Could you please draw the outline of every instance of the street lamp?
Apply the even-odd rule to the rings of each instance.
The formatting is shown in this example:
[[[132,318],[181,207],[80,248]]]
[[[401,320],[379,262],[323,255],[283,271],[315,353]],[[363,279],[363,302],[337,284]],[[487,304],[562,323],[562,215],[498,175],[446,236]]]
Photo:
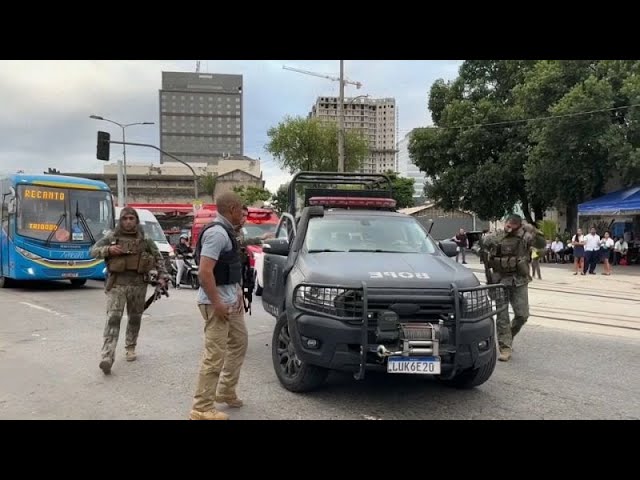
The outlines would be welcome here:
[[[94,115],[90,115],[89,118],[97,120],[106,121],[114,124],[119,126],[122,130],[123,154],[123,158],[124,170],[123,175],[124,179],[123,184],[124,182],[124,204],[127,205],[128,193],[127,170],[126,156],[125,133],[125,128],[130,126],[137,125],[154,125],[156,122],[138,122],[126,124],[122,124],[118,122],[105,118],[101,116]]]

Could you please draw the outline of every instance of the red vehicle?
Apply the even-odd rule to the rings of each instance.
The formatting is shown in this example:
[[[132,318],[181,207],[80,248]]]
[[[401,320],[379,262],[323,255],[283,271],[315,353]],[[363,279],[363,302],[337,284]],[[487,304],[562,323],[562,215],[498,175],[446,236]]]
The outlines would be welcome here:
[[[246,238],[258,237],[269,232],[274,232],[279,222],[279,217],[270,209],[249,207],[248,217],[244,227],[244,234]],[[197,210],[193,221],[191,245],[195,248],[199,236],[205,226],[214,220],[217,214],[217,209],[216,205],[208,204]],[[255,268],[255,253],[262,253],[262,246],[252,246],[247,247],[251,266]]]

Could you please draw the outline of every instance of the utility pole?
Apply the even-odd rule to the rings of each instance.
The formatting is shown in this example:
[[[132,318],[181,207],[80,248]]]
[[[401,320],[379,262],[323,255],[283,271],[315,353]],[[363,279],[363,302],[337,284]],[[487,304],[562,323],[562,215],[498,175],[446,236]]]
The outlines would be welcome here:
[[[345,172],[345,154],[344,150],[345,132],[345,120],[344,97],[344,89],[345,85],[344,78],[344,60],[340,60],[340,73],[339,106],[339,117],[338,140],[338,172]]]
[[[358,89],[362,88],[362,83],[360,82],[348,80],[344,78],[344,60],[340,60],[340,77],[338,78],[329,75],[325,75],[314,72],[283,66],[283,69],[292,71],[308,75],[324,78],[334,81],[340,81],[340,88],[338,128],[338,172],[345,172],[345,162],[344,141],[345,137],[344,114],[344,88],[346,84],[352,84]]]

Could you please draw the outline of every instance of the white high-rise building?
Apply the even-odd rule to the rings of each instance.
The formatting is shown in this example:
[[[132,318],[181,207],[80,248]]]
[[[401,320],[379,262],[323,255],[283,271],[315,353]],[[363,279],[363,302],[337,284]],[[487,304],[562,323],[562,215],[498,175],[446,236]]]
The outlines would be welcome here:
[[[409,132],[403,139],[398,142],[398,162],[397,171],[400,176],[414,179],[414,197],[424,197],[424,189],[426,181],[427,181],[425,173],[420,170],[410,159],[408,148],[411,134],[413,132]]]

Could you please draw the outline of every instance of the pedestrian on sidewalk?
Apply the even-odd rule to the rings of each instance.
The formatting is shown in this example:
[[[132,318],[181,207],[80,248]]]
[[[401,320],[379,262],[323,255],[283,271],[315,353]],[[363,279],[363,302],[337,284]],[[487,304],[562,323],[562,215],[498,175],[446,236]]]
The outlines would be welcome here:
[[[582,229],[578,228],[576,235],[573,236],[572,240],[574,261],[575,271],[574,275],[578,275],[579,271],[582,275],[586,275],[583,269],[585,264],[584,261],[585,252],[584,250],[585,240],[583,234]]]

